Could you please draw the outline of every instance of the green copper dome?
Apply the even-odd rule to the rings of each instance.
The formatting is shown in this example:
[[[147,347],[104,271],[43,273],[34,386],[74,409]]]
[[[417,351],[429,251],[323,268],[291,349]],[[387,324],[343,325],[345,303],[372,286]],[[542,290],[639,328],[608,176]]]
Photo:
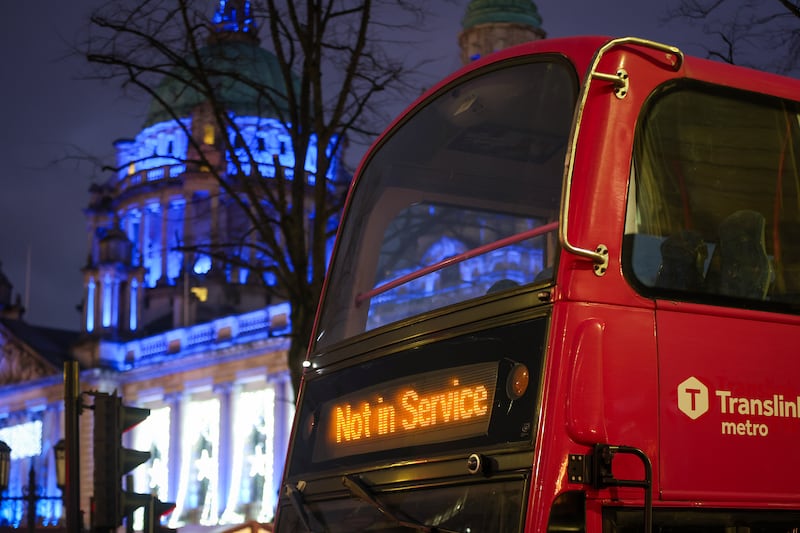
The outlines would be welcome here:
[[[286,86],[277,58],[270,52],[258,46],[257,42],[245,40],[223,40],[205,47],[200,53],[200,62],[209,73],[219,72],[218,93],[228,109],[235,114],[278,118],[278,109],[285,110],[283,95],[286,95]],[[205,97],[185,81],[190,75],[186,70],[179,67],[172,71],[172,75],[166,76],[156,90],[157,98],[153,99],[146,119],[145,126],[171,120],[172,117],[158,100],[162,98],[179,117],[188,117],[192,110],[204,101]],[[272,98],[265,96],[264,91],[256,90],[251,84],[266,88]],[[210,77],[214,83],[213,73]]]
[[[472,0],[467,7],[466,13],[462,23],[464,30],[480,24],[493,23],[515,23],[530,26],[536,28],[541,28],[542,20],[534,3],[530,0]]]

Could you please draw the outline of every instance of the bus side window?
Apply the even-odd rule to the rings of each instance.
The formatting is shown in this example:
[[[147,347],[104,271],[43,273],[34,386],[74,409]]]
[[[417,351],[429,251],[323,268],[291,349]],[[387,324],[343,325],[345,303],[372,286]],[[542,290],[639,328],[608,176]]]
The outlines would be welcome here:
[[[744,308],[758,301],[758,307],[796,313],[800,305],[800,155],[800,114],[795,103],[717,87],[703,87],[688,83],[675,85],[655,96],[643,111],[637,128],[629,187],[623,247],[623,272],[643,294],[657,298],[677,299]]]

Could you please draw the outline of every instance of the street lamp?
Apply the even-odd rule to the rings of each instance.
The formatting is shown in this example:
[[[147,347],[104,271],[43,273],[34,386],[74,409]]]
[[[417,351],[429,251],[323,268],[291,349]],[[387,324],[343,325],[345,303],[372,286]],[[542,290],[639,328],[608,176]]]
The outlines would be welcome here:
[[[0,498],[2,497],[2,493],[8,488],[9,480],[11,448],[4,441],[0,441]]]
[[[66,484],[66,444],[64,439],[61,439],[54,445],[53,450],[55,455],[56,473],[56,484],[60,490],[64,491]]]
[[[11,448],[4,441],[0,441],[0,500],[1,502],[3,493],[8,488],[9,480]]]

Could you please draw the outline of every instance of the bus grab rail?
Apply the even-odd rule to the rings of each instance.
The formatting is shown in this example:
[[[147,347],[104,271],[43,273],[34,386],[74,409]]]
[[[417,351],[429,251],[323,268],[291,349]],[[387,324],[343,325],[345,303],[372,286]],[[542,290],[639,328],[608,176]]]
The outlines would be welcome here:
[[[650,459],[643,450],[630,446],[596,443],[588,455],[570,454],[568,458],[567,470],[570,481],[590,485],[597,490],[610,487],[629,487],[642,489],[644,493],[643,524],[643,533],[652,533],[652,517],[653,513],[652,494],[652,465]],[[612,463],[617,454],[628,454],[636,457],[641,461],[644,471],[643,479],[619,479],[614,476]]]
[[[354,302],[358,306],[376,296],[421,277],[444,268],[513,244],[548,233],[555,230],[559,227],[560,222],[556,221],[522,232],[492,242],[466,251],[400,277],[365,292],[357,294]]]
[[[644,39],[633,37],[625,37],[611,40],[598,49],[588,70],[581,92],[580,100],[575,119],[573,123],[568,151],[565,182],[562,191],[560,219],[562,223],[559,229],[559,240],[562,247],[568,252],[591,260],[595,263],[594,271],[597,276],[604,276],[608,266],[608,249],[604,244],[600,244],[593,250],[576,246],[570,243],[568,239],[568,216],[578,133],[580,129],[584,110],[592,80],[596,79],[613,83],[618,87],[627,86],[628,81],[627,74],[619,71],[615,74],[599,73],[597,69],[600,61],[608,51],[619,46],[631,44],[664,52],[675,57],[674,63],[670,64],[674,71],[680,70],[684,61],[684,53],[676,47]]]

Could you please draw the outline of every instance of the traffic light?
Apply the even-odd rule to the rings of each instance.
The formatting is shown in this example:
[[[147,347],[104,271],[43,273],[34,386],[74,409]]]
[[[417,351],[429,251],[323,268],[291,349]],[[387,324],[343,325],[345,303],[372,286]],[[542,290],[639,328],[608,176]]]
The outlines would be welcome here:
[[[124,517],[128,516],[139,507],[145,506],[160,512],[157,516],[168,513],[175,504],[163,504],[150,495],[123,491],[122,482],[126,474],[150,458],[150,452],[127,449],[122,446],[122,438],[123,434],[148,417],[151,410],[123,405],[120,397],[115,394],[95,393],[94,398],[94,502],[92,521],[95,530],[115,529],[122,524]]]
[[[173,530],[167,528],[161,527],[160,522],[161,517],[173,511],[175,507],[175,503],[169,502],[161,502],[152,494],[149,501],[145,506],[144,521],[144,526],[143,533],[166,533]]]

